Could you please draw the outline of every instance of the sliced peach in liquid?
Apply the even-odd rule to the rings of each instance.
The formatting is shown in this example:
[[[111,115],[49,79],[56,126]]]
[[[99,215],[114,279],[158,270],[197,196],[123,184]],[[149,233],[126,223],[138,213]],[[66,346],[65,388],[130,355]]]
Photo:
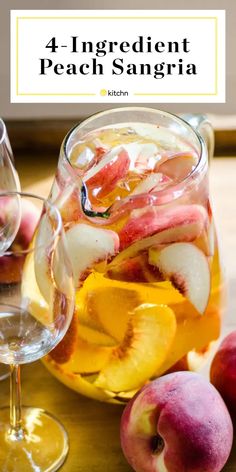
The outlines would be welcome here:
[[[113,349],[108,361],[103,368],[95,382],[95,386],[116,392],[138,388],[150,378],[165,359],[173,341],[176,329],[176,321],[174,313],[171,309],[166,306],[161,306],[149,304],[144,304],[137,307],[130,316],[124,339],[118,347]]]
[[[208,260],[203,252],[191,243],[179,242],[168,246],[160,251],[154,249],[150,249],[149,254],[149,262],[155,266],[163,275],[163,276],[169,280],[188,298],[198,311],[203,314],[207,306],[209,298],[211,283],[210,270]]]
[[[176,334],[169,353],[164,362],[155,373],[155,376],[160,376],[190,351],[195,349],[200,350],[212,341],[218,338],[220,334],[220,317],[218,311],[208,309],[204,315],[196,318],[187,317],[177,324]]]
[[[107,275],[112,279],[124,281],[129,282],[135,282],[146,283],[151,282],[153,283],[164,280],[160,277],[161,275],[159,271],[152,265],[148,264],[148,257],[147,253],[143,253],[132,258],[122,261],[118,264],[114,265],[107,269]]]
[[[113,155],[115,152],[111,152],[110,160],[106,163],[106,160],[109,154],[102,159],[97,166],[88,171],[88,174],[92,172],[92,176],[88,179],[85,175],[85,180],[87,185],[89,189],[94,188],[98,190],[97,197],[102,198],[111,192],[115,188],[119,181],[125,177],[129,169],[130,161],[128,154],[125,150],[120,150],[117,155]],[[96,174],[94,172],[97,170]]]
[[[88,397],[101,401],[107,401],[107,402],[111,401],[114,403],[113,397],[115,396],[112,393],[103,391],[91,384],[84,378],[80,374],[74,373],[64,369],[64,365],[60,365],[56,364],[49,356],[45,356],[42,360],[47,369],[60,381],[65,385],[70,388],[79,393]]]
[[[110,336],[114,340],[121,342],[125,335],[127,325],[131,312],[142,303],[147,303],[179,306],[186,301],[183,296],[174,288],[170,282],[163,282],[150,284],[126,282],[108,279],[101,274],[97,273],[92,273],[86,280],[82,289],[77,292],[76,299],[76,310],[80,324],[80,326],[84,325],[89,327],[95,331],[105,333]],[[188,307],[190,312],[189,316],[197,316],[197,311],[188,304]],[[88,338],[87,341],[95,342],[95,339]],[[96,340],[99,345],[99,333]]]
[[[186,228],[182,240],[189,241],[193,240],[201,234],[207,222],[207,213],[204,207],[191,204],[193,205],[181,205],[173,208],[173,207],[157,209],[156,207],[150,207],[138,211],[132,212],[129,219],[119,233],[121,249],[124,249],[137,241],[141,240],[141,244],[143,244],[143,240],[158,233],[163,236],[160,240],[161,244],[179,240],[178,231],[182,227]],[[163,232],[168,230],[171,231],[171,237]]]
[[[67,371],[74,373],[85,374],[90,374],[99,372],[104,366],[108,360],[111,353],[111,348],[97,346],[93,344],[87,342],[78,337],[76,343],[74,352],[69,361],[62,366]]]
[[[79,332],[81,340],[87,341],[88,342],[94,345],[109,347],[109,346],[113,347],[119,343],[116,339],[109,335],[104,332],[102,327],[97,325],[96,328],[92,326],[90,326],[83,324],[78,321],[79,325]]]
[[[180,182],[185,178],[193,171],[196,166],[198,161],[198,157],[195,153],[191,153],[189,150],[185,152],[171,153],[166,153],[167,156],[163,155],[161,160],[156,165],[155,170],[162,173],[171,178],[175,181]]]

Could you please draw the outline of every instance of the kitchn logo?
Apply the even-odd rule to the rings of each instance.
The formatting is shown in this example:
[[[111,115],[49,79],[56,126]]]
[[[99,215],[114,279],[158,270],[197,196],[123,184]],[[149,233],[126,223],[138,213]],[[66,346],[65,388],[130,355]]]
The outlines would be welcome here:
[[[109,90],[103,89],[101,90],[100,91],[100,95],[103,96],[118,97],[123,96],[127,96],[129,95],[128,91],[118,90],[113,90],[107,89]]]

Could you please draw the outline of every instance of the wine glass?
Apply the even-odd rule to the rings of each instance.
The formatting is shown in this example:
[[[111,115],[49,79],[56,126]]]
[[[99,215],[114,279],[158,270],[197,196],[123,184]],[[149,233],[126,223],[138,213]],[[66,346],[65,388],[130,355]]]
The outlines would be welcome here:
[[[18,175],[16,170],[14,166],[14,161],[13,154],[9,139],[4,121],[0,117],[0,191],[5,190],[20,190],[20,184]]]
[[[18,197],[15,195],[8,195],[5,200],[2,198],[0,202],[0,254],[3,254],[10,246],[16,235],[19,228],[20,220],[20,206]],[[6,128],[4,121],[0,117],[0,193],[8,190],[13,191],[15,190],[20,191],[20,184],[18,175],[14,165],[14,160],[12,151]],[[1,364],[0,367],[0,380],[3,380],[9,376],[9,372],[7,367]],[[11,205],[11,219],[8,218],[9,212],[5,210]]]
[[[0,256],[0,271],[1,275],[0,290],[0,361],[10,366],[10,416],[8,407],[0,409],[0,470],[16,472],[35,472],[56,471],[65,460],[68,450],[68,442],[67,435],[62,425],[53,417],[40,408],[21,408],[20,365],[34,361],[45,355],[59,343],[65,334],[71,322],[74,306],[74,289],[72,273],[67,251],[64,232],[60,214],[55,206],[40,197],[29,194],[16,192],[5,192],[0,195],[0,200],[13,196],[18,198],[22,207],[26,205],[35,210],[34,218],[40,220],[32,239],[32,227],[29,231],[29,219],[20,221],[21,229],[26,224],[24,245],[13,244],[11,249]]]
[[[13,241],[19,228],[20,220],[20,202],[17,195],[13,194],[14,195],[7,195],[4,200],[2,197],[0,204],[0,220],[1,224],[0,233],[0,254],[2,254],[9,248]],[[13,155],[7,132],[5,124],[0,117],[0,193],[7,191],[20,191],[20,184],[17,172],[14,167],[13,162]],[[5,210],[10,206],[12,206],[11,215],[11,219],[8,218],[9,212]]]

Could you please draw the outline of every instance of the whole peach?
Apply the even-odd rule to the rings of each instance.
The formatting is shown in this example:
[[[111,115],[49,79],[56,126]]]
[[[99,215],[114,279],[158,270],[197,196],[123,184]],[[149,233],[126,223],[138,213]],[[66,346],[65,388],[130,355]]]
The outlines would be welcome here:
[[[121,444],[125,457],[136,472],[220,472],[228,457],[232,446],[233,434],[232,422],[227,409],[221,397],[215,388],[200,375],[192,372],[176,372],[162,377],[152,382],[139,391],[126,407],[123,413],[121,421]]]
[[[236,420],[236,331],[234,331],[227,336],[226,336],[220,345],[218,350],[212,362],[210,373],[210,380],[220,393],[228,407],[231,414]]]

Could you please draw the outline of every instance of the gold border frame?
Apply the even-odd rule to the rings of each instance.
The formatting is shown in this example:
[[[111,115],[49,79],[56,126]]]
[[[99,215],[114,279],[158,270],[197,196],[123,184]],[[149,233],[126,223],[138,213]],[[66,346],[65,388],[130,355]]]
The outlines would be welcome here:
[[[135,20],[139,19],[150,20],[168,20],[166,19],[173,20],[183,19],[190,20],[214,20],[215,24],[215,88],[214,93],[144,93],[134,92],[133,96],[180,96],[214,96],[218,95],[218,17],[193,17],[189,16],[185,17],[172,17],[166,16],[150,17],[146,16],[142,17],[125,17],[121,16],[117,17],[112,16],[100,17],[92,17],[86,16],[82,17],[74,16],[59,17],[55,16],[46,17],[42,16],[34,17],[23,17],[16,17],[16,95],[19,96],[79,96],[96,96],[99,94],[93,93],[20,93],[19,90],[19,20],[39,20],[43,19],[46,20],[57,19],[62,20],[66,19],[67,20],[71,19],[76,20],[109,20],[113,19],[124,20]]]

